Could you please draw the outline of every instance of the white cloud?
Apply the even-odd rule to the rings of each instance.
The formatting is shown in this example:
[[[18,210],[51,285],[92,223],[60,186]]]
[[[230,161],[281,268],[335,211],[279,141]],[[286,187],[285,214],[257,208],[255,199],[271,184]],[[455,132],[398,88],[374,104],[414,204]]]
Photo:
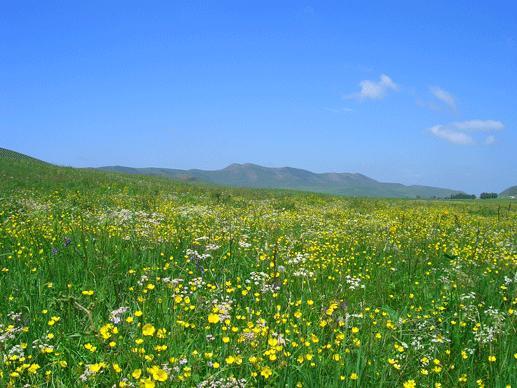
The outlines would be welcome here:
[[[500,130],[504,128],[504,124],[502,122],[494,120],[470,120],[466,121],[453,123],[455,127],[461,130],[472,131],[485,131],[485,132],[489,131]]]
[[[444,139],[452,143],[457,144],[466,145],[475,143],[472,137],[462,132],[452,130],[443,125],[437,125],[430,128],[430,132],[437,137]]]
[[[467,120],[469,121],[457,122],[441,125],[435,125],[428,130],[435,136],[454,144],[467,145],[476,143],[474,138],[470,133],[477,132],[484,132],[497,131],[503,129],[504,125],[502,122],[494,120]],[[485,144],[493,144],[496,139],[494,135],[490,135],[485,138]]]
[[[382,99],[386,95],[388,91],[394,91],[398,90],[398,86],[390,77],[383,73],[378,80],[380,81],[364,80],[359,83],[360,88],[360,92],[352,94],[346,97],[349,98],[353,98],[361,100],[368,99]]]
[[[456,102],[454,98],[450,93],[439,87],[435,86],[429,88],[434,97],[446,104],[447,106],[453,110],[456,110]]]

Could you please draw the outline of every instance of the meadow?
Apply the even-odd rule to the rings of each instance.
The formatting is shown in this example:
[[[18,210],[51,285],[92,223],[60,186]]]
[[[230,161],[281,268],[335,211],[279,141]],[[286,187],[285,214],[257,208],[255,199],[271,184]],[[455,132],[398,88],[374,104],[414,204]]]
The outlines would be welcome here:
[[[33,160],[0,159],[0,386],[50,386],[129,387],[180,386],[216,387],[273,386],[312,387],[324,386],[377,387],[503,387],[517,384],[517,338],[516,334],[517,274],[516,206],[503,200],[433,201],[365,199],[280,191],[232,189],[177,182],[166,179],[108,173],[51,166]]]

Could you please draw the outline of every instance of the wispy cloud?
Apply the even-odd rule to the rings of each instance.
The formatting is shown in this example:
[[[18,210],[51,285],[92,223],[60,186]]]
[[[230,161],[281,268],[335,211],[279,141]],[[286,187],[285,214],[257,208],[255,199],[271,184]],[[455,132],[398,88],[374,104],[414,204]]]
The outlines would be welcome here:
[[[374,99],[381,99],[385,97],[389,91],[398,91],[398,86],[387,74],[382,74],[378,81],[364,80],[359,83],[360,89],[359,93],[354,93],[346,96],[346,98],[359,99],[357,100]]]
[[[496,142],[494,141],[496,140],[495,136],[491,135],[490,135],[485,138],[485,144],[490,145]]]
[[[466,121],[453,123],[455,127],[461,130],[470,131],[482,131],[486,132],[489,131],[495,131],[500,130],[504,128],[504,124],[502,122],[494,120],[470,120]]]
[[[455,99],[450,93],[445,90],[441,88],[436,86],[431,86],[430,89],[431,94],[436,98],[447,105],[451,110],[455,111],[456,109],[456,103]]]
[[[430,128],[430,132],[434,135],[451,143],[465,145],[472,144],[475,142],[471,136],[461,132],[451,129],[444,125],[436,125]]]
[[[505,127],[502,122],[494,120],[466,120],[468,121],[456,122],[447,124],[435,125],[428,130],[435,136],[454,144],[465,145],[475,144],[476,142],[473,135],[474,132],[491,132],[501,130]],[[494,135],[490,135],[485,138],[485,144],[489,145],[494,143],[496,139]]]

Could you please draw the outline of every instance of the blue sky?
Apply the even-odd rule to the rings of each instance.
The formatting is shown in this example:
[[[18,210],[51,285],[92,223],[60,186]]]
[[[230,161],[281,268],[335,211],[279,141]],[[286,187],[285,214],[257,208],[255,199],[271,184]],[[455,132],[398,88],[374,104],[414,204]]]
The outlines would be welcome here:
[[[342,1],[295,2],[283,1],[189,1],[137,2],[125,1],[41,2],[0,2],[0,145],[59,164],[75,166],[119,165],[217,169],[234,162],[251,162],[269,166],[293,166],[315,171],[360,172],[379,180],[448,187],[473,192],[498,191],[517,183],[517,30],[515,2],[433,1],[382,2]]]

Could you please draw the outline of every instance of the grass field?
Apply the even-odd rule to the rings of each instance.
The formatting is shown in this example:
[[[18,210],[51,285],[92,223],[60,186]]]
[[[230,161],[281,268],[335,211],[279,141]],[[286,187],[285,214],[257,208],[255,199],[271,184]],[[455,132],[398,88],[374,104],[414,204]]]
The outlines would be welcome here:
[[[236,190],[174,182],[166,179],[120,175],[58,167],[23,159],[0,157],[0,386],[181,386],[224,387],[243,386],[502,387],[517,383],[516,289],[516,207],[508,201],[422,201],[361,199],[261,190]]]

